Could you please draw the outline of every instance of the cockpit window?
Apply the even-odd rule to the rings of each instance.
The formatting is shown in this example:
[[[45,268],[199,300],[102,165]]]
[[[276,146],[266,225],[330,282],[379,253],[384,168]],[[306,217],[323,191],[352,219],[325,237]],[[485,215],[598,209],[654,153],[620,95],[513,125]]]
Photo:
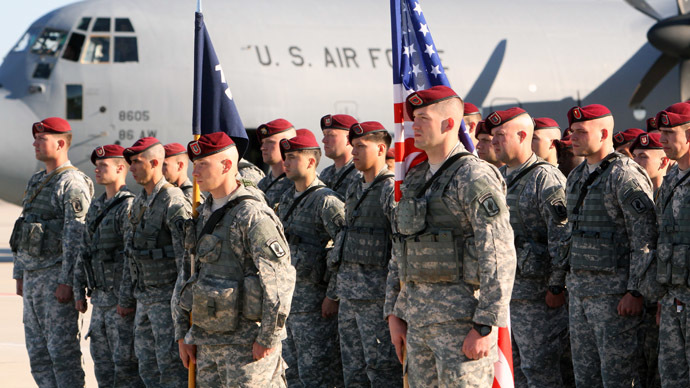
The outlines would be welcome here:
[[[115,31],[118,32],[135,32],[133,27],[129,19],[125,18],[116,18],[115,21]]]
[[[80,22],[77,28],[78,29],[83,31],[87,31],[92,18],[88,17],[83,17]]]
[[[49,63],[39,63],[36,67],[32,77],[38,79],[47,79],[49,78],[52,71],[53,65]]]
[[[123,37],[115,36],[114,57],[114,62],[138,62],[138,56],[137,41],[136,37]]]
[[[74,61],[78,61],[82,50],[85,39],[85,35],[77,32],[73,32],[68,42],[63,54],[63,59]]]
[[[110,32],[110,26],[111,22],[110,18],[97,18],[93,26],[92,32]]]
[[[110,62],[110,37],[104,36],[90,36],[88,44],[83,58],[83,62],[88,63],[105,63]]]
[[[35,38],[35,34],[31,34],[31,33],[27,31],[17,43],[14,47],[12,51],[15,52],[19,52],[23,51],[29,46],[32,39],[33,38]]]
[[[60,50],[64,44],[67,33],[64,31],[58,30],[51,28],[46,28],[34,43],[31,48],[31,52],[38,55],[55,56]]]

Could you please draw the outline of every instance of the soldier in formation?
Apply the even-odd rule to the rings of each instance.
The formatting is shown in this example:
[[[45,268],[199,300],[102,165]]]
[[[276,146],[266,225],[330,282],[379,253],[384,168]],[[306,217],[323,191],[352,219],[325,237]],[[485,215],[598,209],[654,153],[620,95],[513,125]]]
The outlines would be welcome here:
[[[325,168],[318,176],[326,185],[340,196],[341,200],[345,199],[346,193],[349,187],[353,186],[361,177],[360,171],[356,169],[353,162],[352,153],[353,148],[348,139],[348,134],[351,126],[358,122],[352,116],[341,114],[336,115],[327,115],[322,117],[320,123],[323,134],[323,143],[325,156],[333,160],[334,164]]]
[[[295,136],[296,131],[293,125],[285,119],[276,119],[261,125],[257,130],[257,134],[261,147],[261,152],[263,160],[270,168],[269,172],[258,184],[258,188],[265,193],[269,207],[274,208],[278,203],[282,194],[294,184],[286,177],[285,170],[279,144],[282,139],[290,138]]]

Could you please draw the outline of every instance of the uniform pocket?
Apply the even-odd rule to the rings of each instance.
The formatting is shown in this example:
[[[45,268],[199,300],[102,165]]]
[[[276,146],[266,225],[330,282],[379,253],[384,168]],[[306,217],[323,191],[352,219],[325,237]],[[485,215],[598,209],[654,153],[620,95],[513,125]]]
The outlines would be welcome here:
[[[669,284],[671,280],[672,266],[671,262],[671,258],[673,255],[673,245],[668,243],[663,243],[658,245],[656,253],[658,261],[657,266],[657,272],[656,276],[657,280],[660,284]]]
[[[427,202],[425,198],[407,198],[400,201],[396,209],[396,218],[397,228],[400,233],[407,235],[413,235],[422,232],[426,227],[426,222]]]
[[[479,263],[473,237],[464,238],[464,247],[462,255],[462,261],[463,265],[462,269],[463,273],[463,279],[466,283],[477,286],[480,285],[480,274]]]
[[[193,323],[203,329],[210,333],[219,333],[233,331],[237,328],[239,321],[239,294],[238,282],[224,279],[220,280],[210,281],[210,279],[203,279],[192,286],[193,303],[192,308]]]
[[[687,263],[688,249],[688,245],[674,245],[671,260],[672,265],[671,280],[672,285],[685,285],[687,281],[688,277],[688,267]]]
[[[249,276],[244,278],[243,284],[242,313],[243,317],[252,321],[260,321],[262,317],[263,289],[261,285],[260,278],[257,276]]]

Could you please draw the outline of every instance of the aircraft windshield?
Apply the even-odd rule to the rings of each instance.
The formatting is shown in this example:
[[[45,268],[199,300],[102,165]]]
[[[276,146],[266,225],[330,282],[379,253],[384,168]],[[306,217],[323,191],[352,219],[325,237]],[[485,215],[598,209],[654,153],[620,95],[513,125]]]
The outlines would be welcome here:
[[[21,52],[27,49],[27,48],[32,40],[35,39],[36,35],[31,33],[32,32],[27,31],[17,43],[14,47],[12,51],[15,52]]]
[[[83,17],[77,24],[76,29],[86,31],[86,34],[74,31],[71,35],[61,58],[73,61],[80,61],[84,63],[109,63],[138,62],[138,47],[133,25],[128,18],[114,18],[116,19]],[[110,30],[114,26],[114,33]]]
[[[31,52],[38,55],[55,56],[60,50],[64,44],[68,32],[50,28],[46,28],[33,44],[31,48]]]

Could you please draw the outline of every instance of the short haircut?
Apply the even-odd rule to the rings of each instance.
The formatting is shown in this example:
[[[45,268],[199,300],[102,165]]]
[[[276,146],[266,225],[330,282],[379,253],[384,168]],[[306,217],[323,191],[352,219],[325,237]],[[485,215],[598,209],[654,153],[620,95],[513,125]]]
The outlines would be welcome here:
[[[60,139],[66,140],[65,141],[67,149],[68,148],[70,148],[72,141],[72,132],[66,132],[64,133],[55,133],[54,135]]]
[[[390,134],[387,131],[383,132],[375,132],[367,134],[359,138],[368,141],[378,143],[384,143],[387,149],[389,148],[392,142],[392,138]]]
[[[320,149],[305,149],[301,150],[293,151],[296,152],[301,153],[314,158],[316,162],[316,166],[318,166],[320,161],[321,157],[322,154]]]
[[[165,150],[161,144],[157,144],[147,149],[141,153],[142,157],[147,160],[153,160],[155,159],[163,162],[165,158]]]

